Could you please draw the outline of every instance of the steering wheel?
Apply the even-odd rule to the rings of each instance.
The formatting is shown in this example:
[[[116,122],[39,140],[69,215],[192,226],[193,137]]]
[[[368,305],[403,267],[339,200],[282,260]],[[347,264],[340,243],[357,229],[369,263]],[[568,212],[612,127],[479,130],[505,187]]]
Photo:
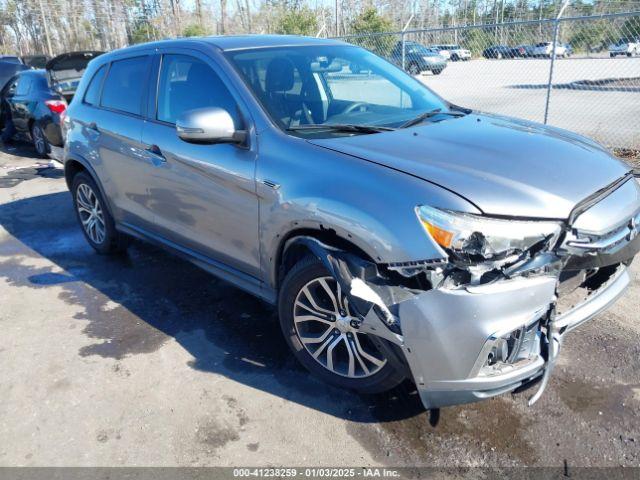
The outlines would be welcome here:
[[[342,113],[342,114],[346,114],[351,113],[356,110],[365,107],[365,111],[366,110],[369,104],[366,102],[354,102],[345,109]]]

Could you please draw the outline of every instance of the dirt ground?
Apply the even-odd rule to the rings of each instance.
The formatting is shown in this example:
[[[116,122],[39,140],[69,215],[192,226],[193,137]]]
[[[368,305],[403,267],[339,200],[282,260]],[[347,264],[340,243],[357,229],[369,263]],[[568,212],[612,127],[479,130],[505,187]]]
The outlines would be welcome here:
[[[151,246],[135,242],[126,255],[114,257],[97,256],[85,242],[76,222],[61,170],[35,158],[29,146],[2,147],[0,163],[0,466],[189,466],[288,465],[361,466],[365,465],[486,466],[640,466],[640,287],[637,264],[633,265],[633,284],[623,299],[607,312],[568,335],[555,375],[542,399],[532,408],[526,407],[527,394],[502,396],[482,403],[443,409],[436,425],[424,410],[409,383],[382,396],[363,396],[331,388],[309,376],[290,355],[280,333],[273,310],[256,299]]]

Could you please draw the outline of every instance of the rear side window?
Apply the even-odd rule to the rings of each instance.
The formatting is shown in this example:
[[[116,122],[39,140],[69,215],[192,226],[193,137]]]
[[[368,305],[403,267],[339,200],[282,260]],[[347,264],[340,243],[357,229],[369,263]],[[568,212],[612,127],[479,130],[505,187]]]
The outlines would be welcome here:
[[[16,89],[16,95],[25,95],[29,93],[32,81],[30,76],[20,76],[18,80],[18,83]]]
[[[103,86],[101,104],[101,106],[123,112],[137,115],[141,115],[142,111],[142,100],[144,91],[147,84],[146,80],[149,63],[149,56],[137,57],[116,61],[112,63]]]
[[[102,84],[106,71],[106,66],[104,65],[98,69],[98,70],[94,75],[85,93],[84,102],[88,104],[96,106],[99,105],[100,97],[100,93]]]
[[[190,56],[169,54],[163,56],[158,91],[157,119],[169,123],[175,123],[177,118],[185,111],[205,107],[217,107],[225,109],[232,117],[237,128],[241,128],[237,106],[233,97],[219,77],[211,67],[199,59]]]

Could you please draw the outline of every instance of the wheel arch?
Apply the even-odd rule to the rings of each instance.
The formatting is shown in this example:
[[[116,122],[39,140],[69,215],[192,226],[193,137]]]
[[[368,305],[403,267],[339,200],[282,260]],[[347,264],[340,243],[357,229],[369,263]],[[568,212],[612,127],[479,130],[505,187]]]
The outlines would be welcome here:
[[[64,165],[64,171],[65,181],[70,192],[73,186],[73,180],[78,173],[85,172],[93,179],[97,186],[109,212],[113,217],[113,210],[109,198],[106,194],[102,184],[98,176],[89,163],[81,157],[75,156],[66,158]]]
[[[311,237],[331,247],[338,248],[357,255],[366,260],[376,262],[367,252],[357,245],[351,240],[338,235],[334,229],[328,228],[324,228],[301,228],[290,231],[283,237],[278,245],[273,264],[272,273],[272,280],[278,291],[286,275],[299,260],[312,253],[308,246],[295,240],[305,237]]]

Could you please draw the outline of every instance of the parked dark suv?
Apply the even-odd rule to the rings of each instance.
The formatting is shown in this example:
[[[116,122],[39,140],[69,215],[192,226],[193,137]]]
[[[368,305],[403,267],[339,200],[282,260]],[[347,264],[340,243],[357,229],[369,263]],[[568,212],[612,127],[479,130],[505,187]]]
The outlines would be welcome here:
[[[410,377],[427,408],[479,400],[541,383],[531,402],[540,397],[555,364],[566,333],[601,312],[620,296],[630,281],[627,267],[640,247],[640,185],[629,168],[597,143],[573,133],[525,121],[474,112],[447,102],[405,72],[367,50],[334,40],[281,36],[234,36],[166,41],[122,49],[97,58],[90,65],[68,110],[65,173],[78,221],[90,246],[102,254],[125,250],[130,236],[153,242],[277,306],[282,332],[295,357],[310,371],[327,382],[365,392],[382,392]]]
[[[403,58],[402,50],[403,42],[398,42],[393,49],[391,55],[391,60],[399,66],[403,66],[403,60],[405,70],[412,75],[417,75],[425,71],[429,71],[438,76],[447,66],[447,62],[445,58],[440,55],[438,51],[429,48],[416,42],[406,41],[404,44],[405,53]]]

